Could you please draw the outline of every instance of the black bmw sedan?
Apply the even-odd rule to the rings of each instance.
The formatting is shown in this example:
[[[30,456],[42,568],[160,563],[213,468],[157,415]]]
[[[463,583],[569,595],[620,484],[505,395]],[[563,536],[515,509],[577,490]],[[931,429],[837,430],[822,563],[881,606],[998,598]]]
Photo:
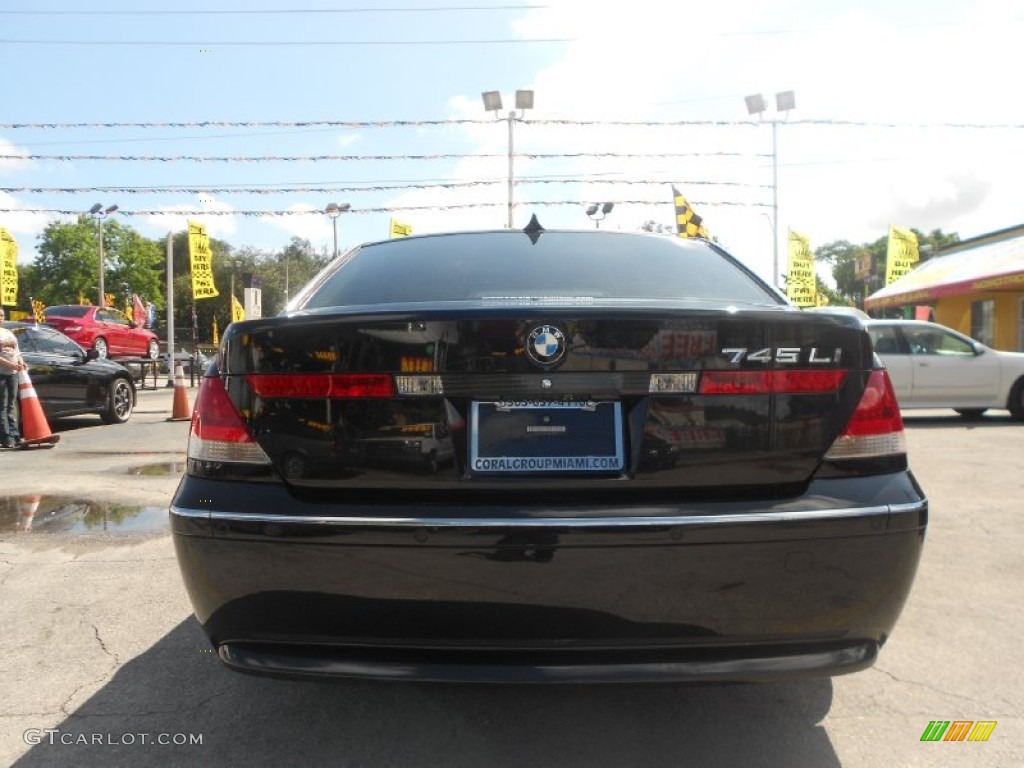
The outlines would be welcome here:
[[[485,682],[752,681],[852,672],[870,666],[893,629],[914,579],[927,523],[927,500],[908,468],[903,426],[890,383],[859,318],[802,313],[715,243],[636,233],[543,230],[534,220],[527,229],[430,235],[366,244],[341,256],[312,281],[281,316],[231,324],[196,396],[185,474],[170,507],[177,557],[196,614],[223,663],[234,669],[257,674]]]
[[[84,414],[97,414],[108,424],[124,423],[129,420],[136,402],[136,388],[131,372],[121,364],[105,359],[99,359],[94,350],[87,351],[62,333],[46,325],[20,322],[4,322],[3,326],[14,333],[18,341],[20,351],[28,366],[31,380],[47,419]]]

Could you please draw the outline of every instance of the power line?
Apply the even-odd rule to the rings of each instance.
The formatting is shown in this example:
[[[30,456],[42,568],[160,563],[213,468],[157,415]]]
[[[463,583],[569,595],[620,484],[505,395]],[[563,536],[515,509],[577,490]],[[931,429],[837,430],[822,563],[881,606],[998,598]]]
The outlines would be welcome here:
[[[277,217],[316,215],[323,216],[323,211],[316,209],[284,210],[141,210],[119,209],[116,214],[129,217],[140,216],[214,216]],[[414,211],[448,210],[501,207],[507,206],[507,201],[441,205],[405,205],[374,207],[352,208],[345,214],[363,214]],[[78,210],[43,208],[3,208],[0,213],[51,214],[73,216],[86,216],[85,212]],[[728,201],[695,201],[690,205],[705,207],[771,207],[766,203]],[[533,206],[585,206],[591,201],[569,200],[555,201],[533,201],[516,203],[516,207],[521,209]],[[671,198],[658,200],[620,200],[608,201],[619,205],[672,206]]]
[[[213,186],[205,187],[171,186],[160,187],[152,186],[127,187],[119,186],[62,187],[0,187],[0,193],[15,193],[80,194],[94,192],[98,193],[151,194],[255,194],[259,195],[301,193],[368,192],[404,190],[455,189],[505,185],[507,179],[493,179],[459,182],[411,183],[393,184],[376,184],[357,186],[317,186],[275,187]],[[553,179],[516,179],[516,185],[547,184],[634,185],[654,186],[674,183],[684,186],[719,186],[745,188],[770,189],[771,185],[724,181],[635,180],[568,178]]]
[[[473,11],[531,10],[549,8],[549,6],[536,4],[494,5],[492,6],[443,6],[421,7],[368,7],[337,9],[290,9],[174,10],[8,10],[0,11],[0,15],[84,15],[88,16],[121,15],[143,16],[150,15],[222,15],[327,14],[394,13]]]
[[[454,118],[427,120],[327,120],[319,119],[296,121],[238,121],[234,120],[105,122],[0,122],[0,129],[11,130],[95,129],[136,128],[143,129],[270,128],[309,128],[313,127],[356,128],[386,128],[496,124],[496,120],[481,118]],[[516,121],[526,125],[584,127],[594,126],[627,127],[759,127],[770,123],[753,120],[611,120],[543,119],[524,118]],[[1024,129],[1024,123],[961,123],[957,122],[903,123],[820,118],[816,119],[794,119],[783,122],[787,126],[809,126],[910,129],[983,129],[1015,130]]]
[[[516,39],[409,40],[277,41],[153,41],[133,41],[120,39],[112,40],[76,40],[0,39],[0,44],[19,45],[119,46],[176,47],[193,47],[210,48],[214,46],[237,47],[249,47],[264,46],[277,47],[314,46],[319,47],[428,46],[442,45],[446,46],[465,45],[505,45],[573,42],[576,38],[514,38]]]
[[[215,162],[222,163],[243,162],[331,162],[439,160],[506,158],[506,153],[439,153],[432,154],[334,155],[282,156],[208,156],[186,155],[167,156],[159,155],[74,155],[0,154],[0,161],[53,161],[152,162]],[[596,152],[546,153],[517,152],[516,157],[535,159],[610,158],[641,159],[696,157],[771,157],[771,154],[727,152],[636,153]]]

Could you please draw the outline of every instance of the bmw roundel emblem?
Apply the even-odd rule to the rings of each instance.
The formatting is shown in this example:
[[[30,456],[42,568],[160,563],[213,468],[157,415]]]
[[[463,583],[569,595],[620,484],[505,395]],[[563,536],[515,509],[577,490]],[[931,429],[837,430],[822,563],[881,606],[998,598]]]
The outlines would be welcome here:
[[[557,327],[550,325],[541,325],[532,329],[527,337],[526,350],[528,355],[533,362],[542,367],[551,367],[560,362],[565,353],[566,346],[564,333]]]

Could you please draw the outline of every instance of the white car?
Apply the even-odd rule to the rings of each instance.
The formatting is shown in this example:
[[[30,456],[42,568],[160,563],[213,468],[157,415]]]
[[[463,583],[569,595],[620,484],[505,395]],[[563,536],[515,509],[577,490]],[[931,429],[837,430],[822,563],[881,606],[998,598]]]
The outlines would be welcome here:
[[[887,367],[900,407],[904,409],[929,408],[952,408],[966,418],[978,418],[989,408],[1008,409],[1015,420],[1024,420],[1024,353],[998,351],[947,327],[929,322],[906,320],[871,320],[866,323],[876,353]]]

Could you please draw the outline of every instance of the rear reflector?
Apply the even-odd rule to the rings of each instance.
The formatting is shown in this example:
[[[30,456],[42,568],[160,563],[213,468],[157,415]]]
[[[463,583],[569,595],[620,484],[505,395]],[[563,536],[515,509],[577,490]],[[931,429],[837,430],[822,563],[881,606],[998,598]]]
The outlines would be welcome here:
[[[351,398],[390,398],[394,396],[394,389],[390,375],[384,374],[248,374],[246,379],[255,394],[264,399],[291,398],[344,399]]]
[[[269,464],[269,458],[248,432],[244,421],[227,394],[223,381],[218,375],[202,379],[193,414],[187,453],[188,458],[200,461]]]
[[[897,400],[887,371],[879,369],[871,372],[862,397],[843,433],[836,439],[826,454],[825,459],[872,458],[882,456],[907,453],[903,423]]]
[[[828,393],[837,391],[845,379],[847,370],[767,370],[765,371],[704,371],[701,375],[700,385],[697,391],[701,394],[773,394]]]

